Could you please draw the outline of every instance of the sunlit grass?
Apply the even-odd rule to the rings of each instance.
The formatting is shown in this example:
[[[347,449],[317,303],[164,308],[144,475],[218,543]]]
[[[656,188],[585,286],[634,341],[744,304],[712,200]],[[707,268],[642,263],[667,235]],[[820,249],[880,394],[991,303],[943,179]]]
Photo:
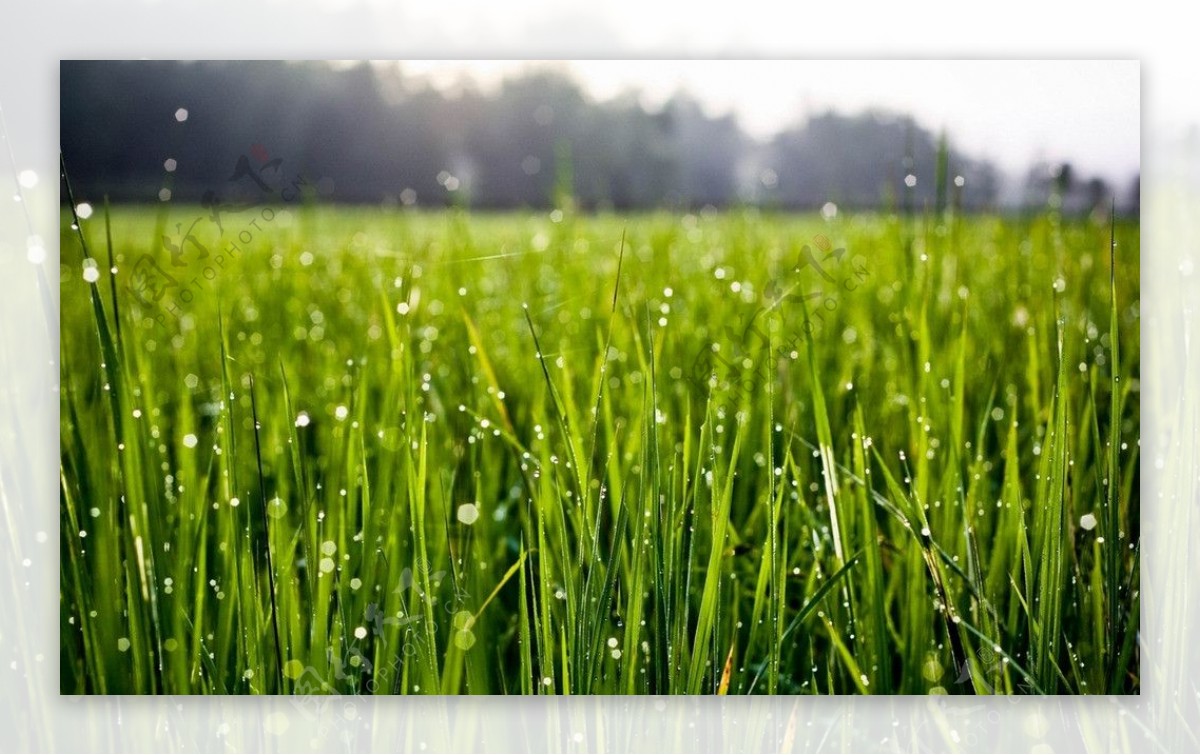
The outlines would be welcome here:
[[[421,213],[295,206],[266,222],[233,254],[215,234],[201,235],[176,268],[157,240],[206,211],[118,208],[81,221],[92,262],[63,218],[61,691],[176,693],[1117,693],[1138,691],[1138,225],[1118,220],[1113,270],[1107,220],[840,214],[833,218],[755,213],[618,215]],[[135,277],[145,253],[180,282],[155,306]]]

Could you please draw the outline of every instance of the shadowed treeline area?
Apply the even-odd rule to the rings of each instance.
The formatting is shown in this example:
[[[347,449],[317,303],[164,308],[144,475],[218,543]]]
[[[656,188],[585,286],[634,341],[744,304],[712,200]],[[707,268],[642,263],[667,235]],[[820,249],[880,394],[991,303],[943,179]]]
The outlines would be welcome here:
[[[959,152],[952,141],[901,114],[819,114],[764,141],[750,138],[731,115],[708,115],[693,98],[681,92],[662,107],[647,109],[634,92],[606,102],[593,101],[575,82],[553,69],[532,70],[488,92],[467,84],[448,92],[404,73],[402,64],[334,66],[324,63],[244,62],[66,61],[61,64],[61,140],[66,163],[82,196],[120,201],[154,201],[158,197],[190,201],[228,190],[231,168],[243,154],[276,161],[287,174],[325,178],[333,200],[354,203],[465,204],[478,208],[549,207],[570,201],[588,208],[700,207],[752,203],[770,207],[813,208],[830,201],[848,207],[935,207],[955,204],[968,209],[1039,207],[1056,200],[1069,212],[1087,212],[1115,201],[1123,209],[1136,209],[1136,186],[1114,187],[1071,166],[1036,164],[1022,177],[1004,176],[993,164]]]

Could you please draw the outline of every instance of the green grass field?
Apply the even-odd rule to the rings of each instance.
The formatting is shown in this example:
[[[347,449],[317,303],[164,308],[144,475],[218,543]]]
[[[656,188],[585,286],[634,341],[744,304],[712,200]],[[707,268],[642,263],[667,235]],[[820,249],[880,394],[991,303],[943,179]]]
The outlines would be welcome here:
[[[293,205],[226,216],[223,242],[201,207],[95,209],[77,234],[63,218],[61,361],[61,692],[66,693],[462,693],[485,694],[1134,693],[1138,692],[1139,232],[1136,222],[1097,220],[840,213],[836,218],[739,211],[701,215],[417,212]]]

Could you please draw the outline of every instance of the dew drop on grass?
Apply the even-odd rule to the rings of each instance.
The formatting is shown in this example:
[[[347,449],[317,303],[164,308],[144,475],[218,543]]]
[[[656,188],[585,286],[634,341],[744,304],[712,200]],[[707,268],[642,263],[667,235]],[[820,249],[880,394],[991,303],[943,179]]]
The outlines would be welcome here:
[[[361,640],[366,638],[367,634],[367,630],[364,626],[359,626],[354,630],[354,634],[355,638]]]
[[[128,651],[131,646],[130,640],[126,637],[122,637],[118,639],[117,644],[118,650],[123,653]]]
[[[330,540],[322,542],[321,551],[325,556],[332,556],[336,553],[337,549],[336,543]]]
[[[362,584],[362,580],[356,577],[350,580],[350,585],[351,589],[356,591],[361,588]]]
[[[1087,513],[1080,518],[1079,523],[1081,528],[1087,531],[1093,530],[1097,524],[1097,519],[1093,513]]]
[[[288,509],[285,501],[278,497],[276,497],[267,503],[267,515],[277,520],[286,514]]]
[[[326,557],[320,560],[319,565],[320,570],[323,574],[327,574],[333,571],[335,567],[334,561],[330,558]]]
[[[469,630],[473,627],[475,620],[475,616],[469,611],[463,610],[456,613],[452,622],[455,629],[462,630]]]
[[[348,416],[348,408],[343,405],[339,405],[335,410],[335,415],[336,419],[340,421],[344,421]]]
[[[466,503],[459,506],[457,510],[457,517],[458,521],[466,525],[471,525],[479,518],[479,511],[477,506],[473,503]]]
[[[295,426],[299,428],[307,427],[311,421],[310,417],[307,412],[301,411],[297,416],[295,422]]]
[[[187,433],[182,440],[184,446],[188,448],[195,448],[198,443],[198,439],[196,435],[191,433]]]
[[[89,283],[96,283],[100,277],[99,269],[93,264],[89,265],[85,264],[82,274],[84,280]]]
[[[476,640],[474,633],[467,629],[463,629],[456,632],[454,638],[455,645],[460,649],[464,651],[468,650],[475,644]]]

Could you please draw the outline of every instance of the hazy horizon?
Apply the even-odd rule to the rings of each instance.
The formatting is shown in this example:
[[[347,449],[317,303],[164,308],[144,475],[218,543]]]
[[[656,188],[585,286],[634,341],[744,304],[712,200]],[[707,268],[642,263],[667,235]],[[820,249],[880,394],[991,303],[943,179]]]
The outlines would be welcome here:
[[[422,78],[439,90],[454,89],[466,76],[484,91],[496,88],[504,79],[532,69],[548,68],[569,74],[588,95],[603,102],[635,90],[645,106],[659,106],[682,90],[696,99],[710,115],[733,114],[746,133],[762,141],[827,110],[849,115],[878,110],[913,116],[921,125],[935,131],[945,130],[959,148],[992,162],[1015,179],[1037,161],[1070,162],[1122,186],[1140,172],[1140,64],[1136,61],[883,61],[717,60],[503,60],[481,61],[413,60],[409,61],[376,61],[376,65],[396,65],[407,75]]]

